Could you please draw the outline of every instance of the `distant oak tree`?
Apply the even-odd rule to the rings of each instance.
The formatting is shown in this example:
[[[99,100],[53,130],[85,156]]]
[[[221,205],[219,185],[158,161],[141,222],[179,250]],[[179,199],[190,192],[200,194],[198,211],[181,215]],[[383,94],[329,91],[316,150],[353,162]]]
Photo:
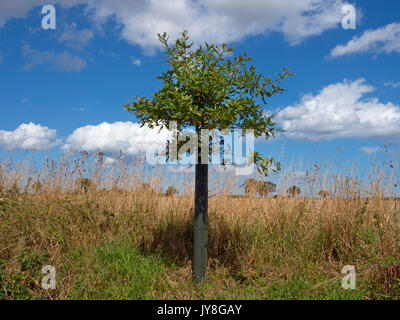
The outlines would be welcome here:
[[[166,191],[165,194],[167,196],[174,196],[174,195],[179,193],[179,191],[175,188],[173,186],[169,186]]]
[[[318,192],[318,195],[322,198],[327,198],[331,196],[330,192],[329,191],[321,190]]]
[[[297,186],[296,185],[289,187],[287,190],[287,195],[291,197],[293,197],[297,196],[301,193],[301,189]]]

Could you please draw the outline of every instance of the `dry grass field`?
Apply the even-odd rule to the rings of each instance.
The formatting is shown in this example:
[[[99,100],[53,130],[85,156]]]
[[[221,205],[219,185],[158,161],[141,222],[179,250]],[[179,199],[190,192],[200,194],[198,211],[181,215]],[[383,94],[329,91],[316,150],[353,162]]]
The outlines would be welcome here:
[[[0,299],[396,299],[400,297],[399,202],[395,197],[395,176],[388,174],[371,176],[365,184],[352,184],[356,180],[339,176],[325,188],[334,193],[331,197],[323,198],[306,195],[290,198],[280,194],[267,198],[234,196],[228,192],[240,186],[236,180],[225,181],[221,190],[209,200],[208,272],[206,282],[197,288],[193,283],[191,275],[193,200],[190,184],[180,186],[180,196],[166,196],[161,193],[162,186],[179,182],[169,180],[163,182],[161,173],[150,174],[138,163],[127,165],[114,164],[105,171],[103,157],[96,156],[92,162],[88,154],[79,158],[48,161],[38,169],[26,163],[16,164],[3,160],[0,166]],[[42,268],[45,264],[55,266],[57,285],[55,290],[41,288]],[[356,290],[346,290],[341,287],[342,269],[346,265],[354,265],[356,272]],[[89,177],[92,183],[76,182],[82,176]]]

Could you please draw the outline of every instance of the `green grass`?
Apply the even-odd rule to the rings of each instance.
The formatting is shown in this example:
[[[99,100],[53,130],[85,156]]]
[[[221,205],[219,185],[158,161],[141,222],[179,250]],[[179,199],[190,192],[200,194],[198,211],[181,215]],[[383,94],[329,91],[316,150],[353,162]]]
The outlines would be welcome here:
[[[117,241],[112,241],[92,250],[86,260],[76,281],[73,292],[71,292],[71,298],[78,299],[156,299],[158,295],[162,294],[168,289],[163,283],[163,279],[168,273],[168,268],[159,255],[145,255],[127,239]]]
[[[294,273],[288,280],[284,277],[276,279],[280,267],[276,266],[272,271],[270,278],[255,274],[251,277],[247,277],[239,273],[234,275],[225,266],[218,266],[209,270],[206,283],[199,286],[193,285],[190,272],[189,260],[185,265],[178,266],[174,263],[172,258],[158,253],[149,254],[134,245],[130,239],[122,238],[118,240],[110,240],[97,247],[87,248],[77,248],[66,255],[63,265],[57,266],[57,293],[62,296],[68,291],[66,299],[128,299],[229,299],[363,299],[368,294],[361,283],[357,283],[357,290],[344,290],[341,286],[341,280],[329,273],[316,272],[312,266],[299,270],[290,270]],[[43,276],[38,271],[42,264],[47,264],[45,255],[34,252],[29,255],[24,253],[19,261],[23,268],[22,272],[12,274],[6,284],[1,282],[3,273],[0,272],[0,285],[3,289],[0,298],[15,299],[42,299],[48,297],[47,293],[34,287],[32,279],[36,277],[39,282]],[[70,284],[70,275],[73,275],[73,285]],[[7,289],[7,297],[3,294]]]

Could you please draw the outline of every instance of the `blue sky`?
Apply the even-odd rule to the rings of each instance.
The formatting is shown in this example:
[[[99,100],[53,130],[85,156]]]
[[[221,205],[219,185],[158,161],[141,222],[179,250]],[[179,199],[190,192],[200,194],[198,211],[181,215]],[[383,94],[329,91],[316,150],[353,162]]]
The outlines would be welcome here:
[[[267,143],[257,143],[256,150],[266,154],[271,154],[280,160],[285,168],[292,167],[302,173],[316,161],[330,160],[349,165],[355,161],[361,173],[365,175],[372,160],[376,157],[381,161],[399,158],[400,130],[400,2],[368,0],[350,2],[356,9],[356,29],[343,29],[341,9],[347,2],[339,0],[286,0],[278,1],[200,0],[130,1],[88,0],[58,1],[23,0],[15,2],[5,1],[0,2],[0,150],[33,148],[56,154],[64,149],[93,151],[99,148],[110,156],[121,149],[135,155],[140,147],[152,144],[151,135],[141,130],[135,125],[136,119],[121,106],[134,96],[149,96],[161,86],[156,77],[167,68],[158,45],[156,33],[166,31],[173,37],[186,28],[196,43],[205,41],[217,43],[227,42],[239,54],[246,52],[259,72],[270,76],[285,66],[297,74],[282,83],[287,93],[271,98],[265,110],[277,113],[278,126],[286,129],[286,133]],[[53,4],[56,9],[56,30],[42,29],[42,5]]]

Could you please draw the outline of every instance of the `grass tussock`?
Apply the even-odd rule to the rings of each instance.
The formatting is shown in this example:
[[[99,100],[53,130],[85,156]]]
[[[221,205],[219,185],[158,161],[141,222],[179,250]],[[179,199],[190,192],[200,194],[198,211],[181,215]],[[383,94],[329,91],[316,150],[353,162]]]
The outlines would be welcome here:
[[[0,166],[0,299],[267,299],[397,299],[400,295],[399,205],[395,192],[393,175],[373,175],[364,185],[347,176],[336,177],[324,185],[331,197],[307,196],[290,197],[278,192],[275,197],[234,196],[225,187],[232,185],[231,191],[241,184],[229,178],[222,189],[209,199],[208,272],[207,281],[199,287],[192,285],[191,268],[194,202],[190,178],[179,181],[165,180],[160,172],[151,173],[143,163],[104,165],[103,155],[96,155],[94,161],[89,161],[89,155],[83,153],[80,158],[64,158],[57,162],[48,161],[40,169],[3,162]],[[341,287],[341,268],[346,265],[354,265],[356,270],[356,290],[346,290]],[[56,268],[57,289],[44,290],[41,286],[43,265],[52,265]],[[167,196],[163,190],[172,183],[180,191],[180,195]],[[302,188],[312,190],[316,180],[311,178]]]

